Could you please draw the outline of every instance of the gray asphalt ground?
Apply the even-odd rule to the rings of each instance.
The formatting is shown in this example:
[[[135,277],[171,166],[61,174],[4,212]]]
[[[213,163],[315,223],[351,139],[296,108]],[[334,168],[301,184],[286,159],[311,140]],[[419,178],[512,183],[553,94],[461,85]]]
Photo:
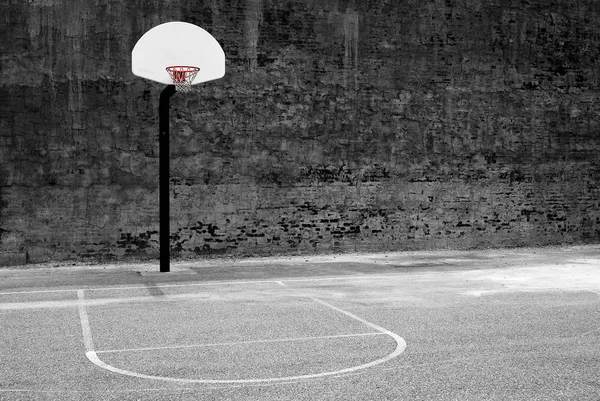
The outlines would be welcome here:
[[[600,246],[499,250],[472,252],[419,252],[181,262],[173,264],[172,273],[157,273],[158,265],[145,264],[90,266],[40,266],[0,269],[0,400],[497,400],[600,400]]]

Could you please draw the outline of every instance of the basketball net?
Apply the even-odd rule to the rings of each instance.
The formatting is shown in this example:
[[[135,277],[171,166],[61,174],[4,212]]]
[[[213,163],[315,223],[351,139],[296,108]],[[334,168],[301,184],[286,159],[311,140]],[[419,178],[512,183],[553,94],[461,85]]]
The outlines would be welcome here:
[[[166,68],[175,86],[177,91],[184,92],[188,92],[192,91],[192,84],[200,68],[193,66],[170,66]]]

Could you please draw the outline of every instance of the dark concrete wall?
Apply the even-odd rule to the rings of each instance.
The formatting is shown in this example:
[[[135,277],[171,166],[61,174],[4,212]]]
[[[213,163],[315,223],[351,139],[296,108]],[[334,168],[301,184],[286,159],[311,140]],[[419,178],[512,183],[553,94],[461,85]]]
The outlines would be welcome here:
[[[9,0],[0,4],[0,118],[0,264],[73,259],[156,258],[158,246],[157,106],[161,86],[139,79],[130,73],[130,52],[140,35],[161,22],[181,20],[198,24],[213,34],[226,50],[227,77],[201,86],[199,93],[172,97],[172,251],[182,257],[222,254],[246,254],[479,247],[591,242],[600,240],[600,161],[600,3],[596,0],[382,0],[367,1],[323,0],[178,0],[34,1]]]

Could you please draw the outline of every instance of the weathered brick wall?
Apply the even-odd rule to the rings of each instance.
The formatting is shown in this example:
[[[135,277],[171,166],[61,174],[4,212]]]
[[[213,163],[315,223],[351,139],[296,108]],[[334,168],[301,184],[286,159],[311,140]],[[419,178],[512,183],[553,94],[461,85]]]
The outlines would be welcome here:
[[[0,5],[0,99],[0,265],[51,260],[156,257],[158,247],[157,106],[161,86],[134,77],[130,71],[130,52],[137,39],[152,26],[175,19],[196,23],[211,32],[225,48],[228,72],[224,79],[202,85],[199,93],[171,98],[172,250],[181,257],[221,254],[259,254],[359,250],[390,250],[528,245],[599,241],[600,237],[600,159],[600,3],[596,0],[400,0],[396,1],[292,0],[132,1],[72,2],[67,0],[26,2],[11,0]]]

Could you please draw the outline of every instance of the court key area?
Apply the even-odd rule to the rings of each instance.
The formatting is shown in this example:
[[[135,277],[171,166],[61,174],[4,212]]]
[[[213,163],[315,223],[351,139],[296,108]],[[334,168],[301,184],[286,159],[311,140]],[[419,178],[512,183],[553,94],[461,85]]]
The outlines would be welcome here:
[[[109,399],[122,400],[391,400],[412,399],[472,400],[491,399],[554,400],[562,399],[595,400],[600,399],[600,250],[594,247],[512,251],[409,253],[256,260],[215,264],[179,264],[168,274],[157,274],[140,265],[20,269],[7,269],[0,272],[0,400],[40,399],[57,400]]]

